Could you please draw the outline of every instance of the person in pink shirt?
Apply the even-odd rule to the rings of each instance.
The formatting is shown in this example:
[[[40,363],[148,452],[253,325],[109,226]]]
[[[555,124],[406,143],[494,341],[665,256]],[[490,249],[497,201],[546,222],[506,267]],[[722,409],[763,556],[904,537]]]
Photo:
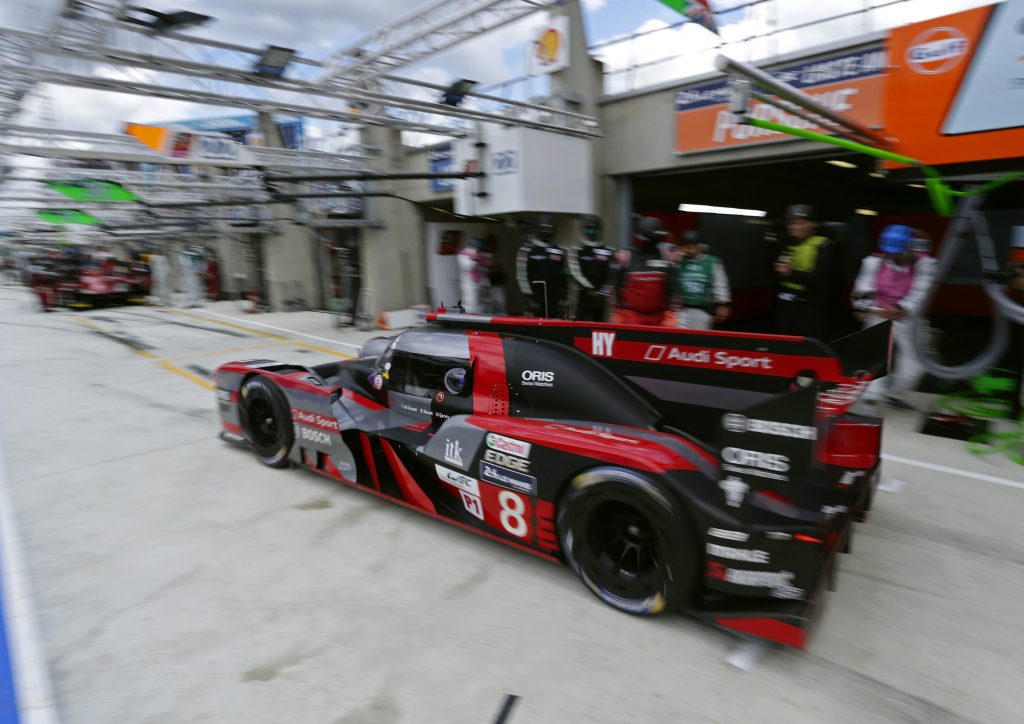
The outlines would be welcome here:
[[[874,411],[878,402],[884,398],[885,403],[898,409],[913,410],[913,406],[906,400],[907,394],[915,388],[924,371],[912,343],[911,320],[923,312],[921,308],[925,293],[934,277],[935,259],[929,255],[930,242],[926,236],[911,227],[903,225],[890,225],[883,230],[879,240],[880,252],[869,256],[863,260],[852,294],[857,315],[866,328],[884,321],[892,321],[895,360],[889,375],[872,382],[864,398],[868,411]]]

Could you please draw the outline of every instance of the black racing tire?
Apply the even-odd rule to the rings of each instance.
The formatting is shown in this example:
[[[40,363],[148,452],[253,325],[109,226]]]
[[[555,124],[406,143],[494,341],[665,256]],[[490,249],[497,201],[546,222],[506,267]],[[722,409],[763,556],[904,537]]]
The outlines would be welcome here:
[[[590,590],[608,605],[625,612],[638,615],[653,615],[682,607],[692,596],[698,573],[698,557],[694,542],[695,536],[686,513],[670,494],[655,482],[635,472],[616,467],[601,467],[580,474],[571,481],[560,502],[557,520],[559,536],[566,561]]]
[[[240,391],[239,411],[242,434],[264,465],[276,468],[284,468],[289,466],[289,456],[294,440],[294,428],[289,404],[280,389],[272,382],[261,376],[252,376],[244,382]]]

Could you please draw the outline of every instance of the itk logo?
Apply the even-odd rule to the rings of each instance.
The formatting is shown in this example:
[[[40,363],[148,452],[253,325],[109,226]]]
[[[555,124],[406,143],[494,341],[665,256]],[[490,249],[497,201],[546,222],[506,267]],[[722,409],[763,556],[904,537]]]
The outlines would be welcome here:
[[[616,334],[612,332],[595,332],[592,333],[592,356],[599,357],[612,357]]]
[[[719,482],[719,486],[725,496],[728,507],[740,507],[750,489],[748,485],[740,479],[734,476],[730,476]]]
[[[906,58],[909,65],[916,73],[930,75],[943,74],[956,67],[968,53],[970,42],[961,30],[951,27],[938,27],[926,30],[913,41],[907,51]]]
[[[463,451],[458,440],[452,440],[445,438],[445,448],[444,459],[449,462],[462,466],[463,462],[461,455]]]

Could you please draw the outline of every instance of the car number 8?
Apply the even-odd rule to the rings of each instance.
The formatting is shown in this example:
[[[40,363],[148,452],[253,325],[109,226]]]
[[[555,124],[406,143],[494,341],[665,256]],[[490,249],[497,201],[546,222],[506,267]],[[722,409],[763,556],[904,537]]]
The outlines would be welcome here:
[[[503,489],[498,495],[498,499],[501,510],[499,517],[502,526],[509,533],[518,537],[525,537],[529,531],[524,514],[526,509],[524,501],[515,493]]]

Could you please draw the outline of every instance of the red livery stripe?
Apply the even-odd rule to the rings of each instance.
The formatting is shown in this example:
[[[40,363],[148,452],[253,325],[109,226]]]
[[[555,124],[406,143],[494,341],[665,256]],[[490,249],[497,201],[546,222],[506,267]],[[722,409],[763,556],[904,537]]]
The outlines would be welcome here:
[[[406,502],[429,513],[435,514],[436,510],[432,502],[403,464],[387,440],[379,439]]]
[[[789,646],[802,649],[807,645],[807,630],[772,618],[714,618],[715,623],[726,628],[746,633]]]
[[[471,359],[475,360],[473,391],[474,413],[480,415],[507,415],[508,392],[504,353],[499,335],[495,333],[468,331],[467,335]]]

